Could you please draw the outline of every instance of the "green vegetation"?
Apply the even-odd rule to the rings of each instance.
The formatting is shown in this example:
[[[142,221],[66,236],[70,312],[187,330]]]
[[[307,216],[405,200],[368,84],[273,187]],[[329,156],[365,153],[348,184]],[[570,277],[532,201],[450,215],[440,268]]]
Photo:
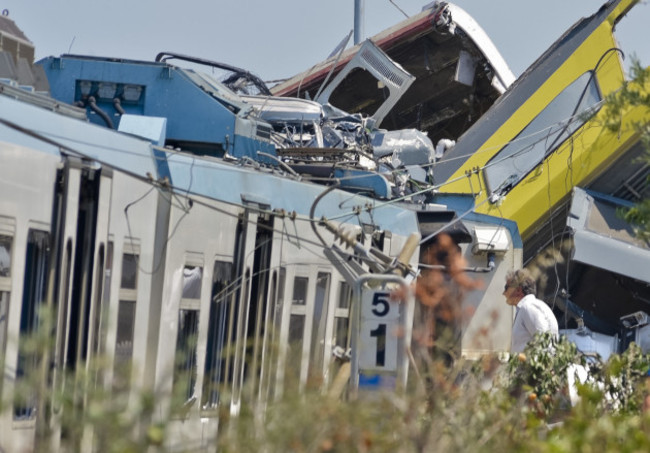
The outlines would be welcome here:
[[[287,388],[282,399],[262,402],[248,395],[238,417],[229,417],[228,407],[219,409],[219,433],[206,433],[206,437],[213,437],[219,452],[484,452],[633,452],[650,451],[650,357],[633,344],[622,354],[613,354],[607,361],[582,355],[570,341],[539,335],[523,352],[506,360],[499,356],[486,356],[477,361],[449,361],[413,363],[408,387],[404,392],[362,396],[356,399],[332,397],[315,382],[300,393]],[[40,318],[42,325],[37,335],[21,344],[21,357],[25,359],[24,374],[17,382],[12,401],[0,401],[0,411],[11,411],[17,406],[38,412],[37,451],[51,451],[53,437],[62,451],[79,451],[92,444],[98,452],[166,451],[169,420],[184,416],[197,406],[187,408],[187,395],[177,395],[164,412],[160,410],[161,395],[129,389],[129,385],[104,384],[108,367],[100,360],[86,367],[84,372],[64,373],[63,369],[51,366],[53,353],[51,317],[44,313]],[[638,86],[646,86],[650,79],[650,69],[643,69],[637,63],[633,70],[634,81],[608,100],[612,112],[607,127],[615,127],[624,109],[640,105],[650,105],[650,97]],[[650,201],[646,198],[624,213],[626,220],[637,226],[639,237],[650,240]],[[422,302],[436,307],[445,297],[435,279],[429,278],[430,287],[421,284],[418,295]],[[568,382],[576,377],[576,365],[586,371],[589,378],[572,386]],[[642,140],[650,146],[650,126],[639,124]],[[650,164],[650,151],[644,156]]]
[[[360,398],[354,401],[336,401],[315,392],[289,397],[268,406],[265,417],[252,410],[231,421],[231,429],[225,429],[220,438],[220,451],[244,451],[347,452],[370,451],[419,452],[440,451],[529,451],[538,452],[613,451],[647,451],[650,447],[650,416],[642,412],[645,387],[645,372],[650,366],[650,356],[643,355],[635,344],[624,354],[614,355],[606,362],[582,356],[573,343],[540,335],[523,353],[502,362],[496,357],[486,357],[478,362],[464,363],[453,370],[435,366],[419,380],[412,375],[411,388],[404,394],[388,394],[380,398]],[[571,364],[581,364],[590,370],[590,381],[576,386],[579,400],[571,406],[567,379]]]
[[[650,356],[642,354],[639,346],[632,344],[623,354],[614,354],[604,361],[597,357],[586,357],[569,341],[540,335],[523,352],[503,361],[496,356],[487,356],[476,362],[457,361],[450,369],[442,362],[421,364],[411,371],[409,387],[405,393],[361,398],[351,401],[334,400],[315,390],[298,395],[289,393],[284,399],[268,404],[264,413],[253,407],[223,424],[219,437],[219,450],[230,452],[250,451],[337,452],[391,451],[398,452],[496,451],[511,452],[633,452],[650,451]],[[642,68],[637,61],[632,68],[631,81],[607,100],[608,114],[604,126],[616,131],[626,110],[640,106],[650,106],[650,96],[647,89],[650,78],[650,68]],[[634,226],[640,239],[650,240],[650,200],[646,196],[621,215]],[[438,295],[439,286],[433,283],[431,288],[421,287],[418,296],[423,303]],[[637,124],[641,139],[650,150],[650,126]],[[583,383],[577,376],[579,369],[588,377]],[[646,151],[644,160],[650,164],[650,151]]]
[[[220,433],[206,433],[222,452],[344,452],[515,451],[538,452],[613,451],[650,451],[650,415],[642,409],[650,388],[646,372],[650,367],[650,355],[644,355],[634,343],[624,354],[614,355],[604,362],[595,357],[585,357],[568,340],[539,335],[524,352],[506,359],[488,355],[478,361],[459,361],[451,367],[436,361],[417,364],[418,372],[411,372],[408,388],[404,392],[367,395],[354,399],[332,397],[318,385],[308,385],[303,393],[286,390],[284,397],[276,401],[259,402],[254,398],[243,398],[256,403],[244,404],[238,417],[229,417],[227,407],[220,411]],[[100,452],[167,451],[168,421],[178,416],[186,397],[180,396],[172,403],[167,416],[162,416],[158,406],[159,396],[144,392],[132,392],[130,406],[126,407],[127,389],[99,386],[105,366],[99,363],[86,372],[69,375],[52,387],[43,385],[37,371],[15,393],[22,406],[40,388],[39,399],[47,403],[39,406],[47,418],[38,433],[37,451],[51,451],[50,435],[60,439],[61,450],[78,452],[91,444]],[[589,370],[590,380],[575,387],[577,401],[571,402],[568,378],[575,363]],[[49,341],[44,335],[24,345],[33,351],[48,350]],[[1,409],[12,410],[13,402],[5,401]]]
[[[607,101],[608,109],[608,115],[605,126],[614,131],[620,130],[620,120],[625,111],[637,107],[650,107],[650,67],[643,68],[638,60],[633,59],[630,74],[630,81],[623,86],[619,91],[608,97]],[[644,197],[636,203],[634,207],[622,211],[621,214],[626,221],[635,226],[637,236],[650,244],[650,198]],[[646,154],[640,159],[650,166],[650,124],[645,122],[633,125],[638,129]],[[650,185],[650,176],[646,182]]]

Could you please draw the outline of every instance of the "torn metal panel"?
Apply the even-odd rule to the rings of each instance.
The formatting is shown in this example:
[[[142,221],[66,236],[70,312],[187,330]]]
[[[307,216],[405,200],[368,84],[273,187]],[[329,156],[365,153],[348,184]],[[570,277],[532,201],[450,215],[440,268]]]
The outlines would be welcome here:
[[[611,354],[618,352],[618,344],[619,340],[617,335],[607,335],[600,333],[591,331],[585,327],[577,329],[568,329],[560,330],[560,333],[576,345],[579,351],[585,354],[599,355],[603,361],[607,361]]]
[[[627,151],[608,166],[603,173],[590,183],[586,184],[583,188],[631,202],[637,202],[650,196],[650,186],[646,182],[650,176],[650,166],[642,159],[645,149],[643,142],[639,140]],[[571,199],[567,197],[567,200],[559,205],[536,230],[534,234],[526,241],[526,247],[524,251],[524,264],[534,259],[537,254],[556,239],[553,234],[561,233],[566,225]]]
[[[383,198],[406,195],[411,190],[407,187],[410,179],[423,183],[432,181],[431,165],[435,160],[435,147],[425,133],[415,129],[389,131],[377,128],[386,115],[414,81],[414,77],[394,62],[370,41],[365,41],[360,51],[316,98],[316,102],[297,98],[262,96],[242,96],[243,100],[252,106],[251,114],[271,124],[272,128],[271,139],[283,160],[298,173],[314,177],[325,178],[341,174],[363,176],[360,181],[344,181],[341,185],[354,192],[368,192]],[[388,96],[372,115],[356,113],[352,114],[338,108],[329,102],[331,95],[353,71],[361,71],[373,77],[372,85],[388,91]],[[379,170],[383,175],[370,175],[366,172]]]
[[[321,105],[316,102],[302,99],[281,97],[265,96],[255,96],[241,95],[242,99],[247,103],[253,106],[257,115],[262,119],[271,123],[276,122],[320,122],[323,117],[323,111]]]
[[[393,168],[398,168],[403,165],[405,166],[414,165],[427,165],[433,163],[435,158],[435,151],[433,145],[428,137],[423,133],[414,129],[406,129],[408,130],[390,131],[377,131],[372,134],[372,141],[373,153],[376,158],[380,158],[390,156]]]
[[[253,107],[254,115],[270,124],[274,130],[270,138],[278,149],[292,148],[313,147],[321,148],[325,147],[321,127],[324,117],[323,109],[321,105],[313,101],[294,98],[267,96],[250,96],[242,95],[242,99]]]
[[[374,120],[374,126],[378,127],[388,113],[411,85],[416,78],[406,71],[375,46],[370,40],[366,40],[362,44],[357,53],[335,78],[330,82],[315,100],[322,104],[329,104],[331,95],[334,91],[353,70],[363,70],[375,77],[378,88],[385,88],[389,91],[387,98],[370,117]]]
[[[271,94],[267,86],[260,78],[246,70],[230,65],[223,63],[182,54],[167,52],[161,52],[156,57],[155,62],[165,62],[172,59],[176,59],[211,67],[214,69],[220,69],[228,72],[230,74],[221,82],[226,86],[233,91],[237,93],[252,94],[258,93],[264,95],[269,95]]]
[[[383,127],[394,129],[415,128],[426,132],[434,143],[443,138],[457,138],[487,110],[515,79],[504,60],[485,32],[466,12],[452,3],[436,2],[425,7],[422,12],[374,36],[370,40],[394,61],[415,77],[415,81],[383,120]],[[384,100],[384,92],[375,85],[372,77],[365,71],[352,71],[330,97],[330,102],[340,108],[353,113],[372,114]],[[275,95],[313,98],[331,72],[336,75],[359,53],[361,46],[357,45],[343,52],[340,58],[332,57],[270,89]]]
[[[477,61],[466,51],[460,50],[458,62],[456,68],[456,72],[454,77],[454,81],[461,83],[468,86],[472,86],[475,77]]]
[[[631,225],[624,221],[617,212],[620,207],[629,206],[627,202],[584,190],[575,187],[570,212],[567,224],[573,231],[574,242],[573,259],[580,262],[645,282],[650,284],[650,248],[647,243],[637,238]]]

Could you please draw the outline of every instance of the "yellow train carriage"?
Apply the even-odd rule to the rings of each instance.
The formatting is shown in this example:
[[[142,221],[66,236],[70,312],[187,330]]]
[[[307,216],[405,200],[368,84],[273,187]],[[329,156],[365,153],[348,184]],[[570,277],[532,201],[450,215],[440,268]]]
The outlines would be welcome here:
[[[532,65],[480,120],[458,140],[457,144],[435,168],[436,183],[442,183],[440,192],[474,194],[476,212],[504,217],[517,222],[524,243],[570,193],[573,187],[587,185],[640,139],[635,124],[650,118],[646,108],[637,107],[624,112],[621,117],[621,128],[617,132],[605,127],[605,119],[610,115],[605,99],[621,88],[625,81],[621,52],[613,34],[615,25],[637,1],[633,0],[609,1],[595,14],[578,22]]]

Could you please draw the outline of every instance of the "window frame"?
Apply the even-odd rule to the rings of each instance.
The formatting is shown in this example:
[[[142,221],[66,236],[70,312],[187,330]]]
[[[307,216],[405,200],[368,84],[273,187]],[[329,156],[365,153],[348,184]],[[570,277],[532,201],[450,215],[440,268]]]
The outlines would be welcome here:
[[[139,269],[140,251],[138,245],[132,245],[123,249],[120,255],[120,263],[119,286],[116,317],[115,324],[115,343],[113,348],[112,387],[113,391],[123,391],[128,394],[131,387],[131,383],[133,366],[133,355],[135,348],[136,337],[135,330],[137,318],[137,299],[139,279]],[[119,334],[120,330],[120,314],[128,308],[132,310],[132,323],[130,335],[131,345],[130,355],[119,360],[118,349],[120,342]],[[124,287],[124,277],[123,279],[125,256],[129,255],[134,256],[134,261],[136,265],[134,287]],[[119,375],[126,380],[123,384],[119,382]]]
[[[200,277],[198,283],[198,294],[186,295],[184,286],[182,289],[181,298],[178,309],[178,320],[174,356],[174,370],[172,384],[174,394],[182,390],[186,403],[193,401],[197,396],[198,371],[199,367],[198,360],[198,349],[201,309],[202,286],[205,275],[204,267],[202,262],[186,262],[183,268],[183,278],[186,270],[193,271],[200,269]],[[185,322],[191,323],[186,327]]]
[[[229,352],[236,340],[232,338],[233,333],[234,309],[237,304],[234,296],[236,292],[232,287],[234,276],[234,265],[231,259],[222,259],[218,258],[213,261],[212,286],[210,293],[205,359],[202,370],[203,378],[200,409],[202,414],[215,414],[221,402],[222,388],[232,385],[233,376],[232,371],[232,357]]]
[[[540,111],[513,138],[488,160],[482,171],[487,193],[491,202],[497,202],[495,195],[503,196],[512,190],[549,157],[559,149],[601,109],[603,97],[596,75],[592,69],[583,73],[566,86]],[[540,144],[550,140],[550,147],[542,148],[544,152],[530,164],[526,164],[527,168],[517,172],[516,165],[511,163],[513,156],[535,152]],[[567,101],[566,94],[579,92],[578,101],[570,115],[562,115],[552,114],[553,108],[560,109],[556,106],[563,100]],[[535,125],[536,121],[548,121],[548,118],[556,118],[560,116],[567,122]],[[502,170],[514,166],[515,172],[506,177],[496,174],[497,169]],[[596,99],[579,112],[577,110],[587,98],[588,93],[593,94],[592,99]],[[558,126],[552,133],[541,134],[539,133],[553,127]],[[529,144],[520,144],[518,140],[531,140],[531,136],[534,140]],[[572,126],[574,117],[580,123],[576,126]],[[578,82],[582,79],[586,79],[583,85]],[[511,154],[503,155],[512,150]]]
[[[8,253],[9,257],[9,268],[7,275],[0,275],[0,367],[4,368],[4,359],[6,356],[7,336],[9,327],[9,309],[11,302],[11,291],[12,287],[11,283],[13,258],[14,244],[14,235],[9,232],[4,230],[0,224],[0,237],[5,237],[9,239],[9,249]],[[2,301],[3,294],[7,294],[4,305]],[[0,394],[1,396],[2,383],[4,379],[0,379]]]
[[[23,280],[23,296],[20,302],[19,339],[18,343],[19,347],[16,366],[16,387],[19,391],[14,393],[13,412],[13,420],[18,422],[32,420],[36,418],[37,400],[36,390],[26,391],[24,396],[20,394],[20,388],[30,381],[31,373],[39,372],[39,363],[42,359],[37,352],[23,349],[25,340],[29,340],[32,335],[37,334],[40,326],[39,309],[47,303],[47,293],[52,251],[52,236],[49,230],[30,227],[27,233],[25,245],[25,258]]]

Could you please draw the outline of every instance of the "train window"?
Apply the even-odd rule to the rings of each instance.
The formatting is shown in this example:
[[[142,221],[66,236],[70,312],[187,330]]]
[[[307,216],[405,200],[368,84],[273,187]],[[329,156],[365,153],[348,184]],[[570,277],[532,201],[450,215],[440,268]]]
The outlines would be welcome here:
[[[194,266],[185,266],[183,276],[183,287],[181,305],[179,311],[177,340],[176,345],[176,359],[173,383],[175,394],[186,401],[190,401],[194,395],[194,388],[196,380],[197,350],[200,300],[202,276],[202,267]]]
[[[124,300],[120,300],[118,310],[117,330],[114,366],[114,371],[113,386],[114,390],[128,390],[131,373],[131,363],[133,352],[133,347],[136,305],[136,301]]]
[[[214,265],[210,308],[206,357],[204,368],[204,375],[201,406],[203,410],[213,410],[219,405],[220,386],[224,385],[232,379],[232,372],[231,367],[232,359],[228,353],[230,339],[234,339],[233,324],[233,311],[235,304],[231,285],[233,269],[232,263],[228,262],[217,261]]]
[[[325,333],[328,315],[327,316],[329,298],[330,280],[330,273],[319,272],[317,276],[316,290],[314,304],[313,319],[311,333],[311,346],[312,350],[311,357],[313,371],[318,373],[317,367],[322,365],[325,339]]]
[[[299,382],[302,359],[302,352],[305,321],[305,316],[292,314],[290,318],[289,331],[289,346],[287,352],[285,379],[285,387],[290,388],[297,388]]]
[[[11,263],[11,251],[12,237],[4,235],[0,235],[0,277],[10,277]]]
[[[45,301],[47,288],[48,267],[50,252],[50,236],[48,232],[30,229],[28,235],[23,289],[24,287],[20,319],[20,341],[18,358],[16,370],[16,389],[14,403],[14,420],[26,420],[35,417],[35,406],[36,398],[35,389],[30,385],[33,374],[38,371],[39,351],[27,348],[28,340],[37,333],[39,325],[39,312]]]
[[[349,309],[352,297],[352,290],[350,286],[345,282],[341,282],[339,290],[339,297],[337,303],[337,308],[344,309]]]
[[[125,253],[123,256],[122,269],[121,288],[128,289],[135,289],[137,284],[137,276],[138,264],[137,255]]]
[[[58,325],[58,344],[56,348],[57,353],[55,358],[58,368],[59,373],[63,373],[63,368],[65,364],[65,353],[67,345],[68,335],[68,306],[71,287],[71,281],[70,276],[72,264],[72,243],[70,239],[66,242],[64,258],[63,262],[64,264],[61,280],[61,301],[59,302]],[[62,378],[61,383],[62,389],[65,384]]]
[[[3,363],[5,355],[5,351],[6,343],[8,315],[9,299],[10,293],[7,291],[0,291],[0,369],[4,369]],[[0,385],[2,381],[0,378]]]
[[[5,356],[5,352],[8,323],[8,311],[11,286],[10,274],[11,260],[11,243],[12,239],[10,236],[0,235],[0,369],[4,369],[3,360]],[[1,388],[2,379],[0,379],[0,390]]]
[[[122,272],[117,319],[117,328],[115,352],[113,382],[113,389],[116,391],[124,391],[128,390],[131,376],[136,310],[138,257],[136,254],[124,253],[122,259]]]
[[[294,283],[291,312],[288,336],[288,348],[285,378],[288,387],[299,382],[302,359],[303,340],[305,333],[305,322],[308,278],[304,277],[295,277]]]
[[[202,267],[185,266],[183,276],[183,286],[182,299],[200,299],[201,289],[202,271]]]
[[[94,300],[93,304],[95,308],[93,315],[94,318],[93,323],[93,328],[91,332],[92,336],[91,340],[92,346],[92,352],[99,355],[100,353],[100,332],[103,313],[102,310],[102,295],[104,279],[105,251],[105,247],[102,243],[97,254],[98,267],[97,272],[97,282],[95,290]]]
[[[352,294],[352,288],[345,282],[340,282],[338,294],[337,306],[334,313],[334,326],[332,334],[332,346],[337,349],[336,354],[341,360],[335,360],[330,363],[330,370],[331,376],[336,376],[343,362],[343,358],[340,354],[347,352],[349,347],[349,336],[350,324],[349,319]]]
[[[308,279],[303,277],[296,277],[294,284],[294,289],[292,301],[292,305],[306,305],[307,287],[308,283]]]
[[[101,314],[102,320],[100,321],[101,327],[99,334],[100,336],[98,348],[98,353],[105,352],[106,344],[107,326],[104,318],[108,312],[110,300],[110,294],[113,260],[113,252],[114,246],[113,242],[109,241],[106,248],[105,265],[103,276],[102,275],[103,280],[101,298]]]
[[[589,115],[596,111],[602,98],[593,72],[589,71],[579,77],[567,87],[555,98],[509,143],[504,147],[489,161],[484,170],[484,175],[489,193],[502,195],[508,192],[547,156],[554,151],[570,136],[587,121]]]
[[[187,402],[191,401],[194,395],[194,388],[196,380],[197,352],[199,317],[199,309],[180,309],[178,320],[178,332],[176,346],[176,355],[174,376],[173,380],[174,394],[180,397]]]
[[[349,331],[349,311],[352,295],[352,288],[345,282],[341,282],[339,289],[339,295],[334,320],[334,336],[332,344],[347,349],[348,345]]]
[[[280,268],[279,277],[277,291],[277,296],[275,302],[275,311],[276,329],[280,330],[282,325],[283,319],[282,315],[285,304],[284,302],[285,298],[285,294],[287,275],[286,268],[282,267]]]
[[[280,268],[276,302],[275,300],[276,314],[275,318],[276,320],[276,326],[279,330],[282,322],[282,311],[284,304],[284,294],[286,282],[286,269],[283,267]]]
[[[301,347],[304,334],[304,315],[291,315],[290,321],[289,332],[289,344],[296,347],[291,349],[299,356],[301,355],[302,347]]]
[[[306,313],[306,304],[308,284],[308,278],[304,277],[296,277],[294,280],[291,314],[291,320],[289,328],[289,343],[302,342],[304,334],[304,319],[299,319],[305,317]]]

